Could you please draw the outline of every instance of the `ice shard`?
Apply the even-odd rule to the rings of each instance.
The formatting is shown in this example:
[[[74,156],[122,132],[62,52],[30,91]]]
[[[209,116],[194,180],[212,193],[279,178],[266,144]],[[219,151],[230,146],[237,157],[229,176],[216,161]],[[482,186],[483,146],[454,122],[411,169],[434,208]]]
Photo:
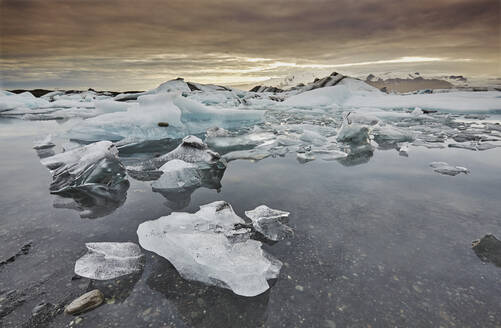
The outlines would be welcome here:
[[[285,239],[293,235],[293,230],[285,224],[290,214],[289,212],[268,208],[266,205],[261,205],[250,211],[245,211],[245,215],[250,219],[255,230],[259,232],[268,239],[272,241],[277,241]]]
[[[125,168],[120,161],[118,157],[118,149],[109,141],[101,141],[78,148],[49,157],[41,159],[41,163],[49,169],[53,177],[50,189],[51,193],[59,193],[74,188],[83,187],[88,188],[93,186],[114,189],[112,188],[125,180]]]
[[[455,176],[461,173],[467,174],[471,172],[467,169],[467,168],[459,166],[453,166],[445,162],[433,162],[429,164],[434,170],[436,172],[444,175]]]
[[[116,278],[125,275],[141,271],[143,267],[143,255],[141,249],[137,244],[130,242],[96,242],[85,244],[88,250],[88,252],[76,261],[74,270],[77,275],[91,279],[100,280],[107,280]]]

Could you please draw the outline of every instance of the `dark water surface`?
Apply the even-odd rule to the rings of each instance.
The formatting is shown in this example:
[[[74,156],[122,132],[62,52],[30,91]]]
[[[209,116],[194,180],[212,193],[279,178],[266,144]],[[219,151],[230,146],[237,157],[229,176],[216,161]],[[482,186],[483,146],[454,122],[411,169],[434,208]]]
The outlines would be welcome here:
[[[72,280],[74,263],[85,251],[85,242],[118,241],[137,241],[136,230],[139,224],[171,213],[163,195],[152,192],[150,184],[129,178],[130,184],[124,203],[104,205],[110,214],[94,219],[81,218],[78,210],[53,207],[60,202],[60,197],[49,194],[50,175],[32,148],[33,140],[59,129],[57,122],[35,122],[1,119],[0,124],[0,260],[7,259],[31,242],[29,252],[0,267],[0,326],[103,327],[437,327],[501,327],[501,268],[481,261],[471,249],[471,242],[488,233],[501,237],[501,148],[480,152],[457,149],[440,149],[410,148],[409,157],[400,156],[395,150],[376,151],[367,163],[346,167],[339,162],[315,161],[300,165],[293,154],[282,158],[269,158],[259,162],[235,161],[230,163],[223,177],[221,190],[198,189],[192,194],[190,205],[182,211],[195,212],[199,206],[217,200],[227,200],[239,215],[261,204],[291,212],[289,224],[295,231],[294,238],[263,247],[284,263],[278,279],[268,292],[253,298],[240,297],[227,290],[183,280],[167,260],[147,251],[144,272],[101,283],[84,278]],[[64,305],[86,291],[99,287],[105,294],[108,303],[77,318],[63,313],[39,322],[32,318],[32,309],[41,302]],[[436,174],[428,165],[434,160],[470,168],[472,174],[453,177]]]

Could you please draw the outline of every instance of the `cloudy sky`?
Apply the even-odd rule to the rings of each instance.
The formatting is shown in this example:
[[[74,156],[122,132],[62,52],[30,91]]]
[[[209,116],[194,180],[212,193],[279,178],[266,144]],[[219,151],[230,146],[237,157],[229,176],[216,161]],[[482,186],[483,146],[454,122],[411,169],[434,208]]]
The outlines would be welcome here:
[[[372,72],[419,72],[431,74],[462,74],[472,77],[501,77],[501,28],[499,0],[279,0],[141,0],[0,0],[0,42],[1,88],[89,88],[122,90],[149,89],[166,80],[180,76],[196,82],[233,85],[252,84],[296,71],[336,71],[347,74],[360,75]]]

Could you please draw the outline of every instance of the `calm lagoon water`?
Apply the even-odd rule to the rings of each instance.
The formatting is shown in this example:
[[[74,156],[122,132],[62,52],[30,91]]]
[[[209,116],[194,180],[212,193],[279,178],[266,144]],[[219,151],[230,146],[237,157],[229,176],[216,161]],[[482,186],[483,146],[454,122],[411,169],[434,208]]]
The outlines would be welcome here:
[[[192,193],[189,205],[182,211],[195,212],[199,206],[217,200],[227,200],[239,215],[261,204],[291,212],[289,223],[296,233],[293,238],[263,247],[284,263],[278,279],[266,293],[252,298],[240,297],[230,291],[182,279],[166,259],[146,251],[145,269],[139,274],[104,282],[72,278],[74,263],[85,251],[85,242],[116,241],[137,241],[136,229],[139,223],[172,213],[168,202],[161,194],[152,192],[150,183],[130,179],[125,201],[106,205],[105,215],[94,219],[82,218],[74,208],[61,208],[61,197],[49,194],[50,175],[32,148],[34,140],[60,129],[55,121],[40,122],[0,119],[0,260],[8,259],[31,241],[29,252],[0,267],[0,326],[99,327],[436,327],[501,327],[501,268],[481,261],[471,249],[471,242],[489,233],[501,237],[501,148],[478,152],[460,149],[439,149],[411,148],[408,157],[399,156],[396,150],[377,151],[363,163],[349,166],[337,161],[316,161],[300,164],[293,155],[254,162],[236,161],[230,163],[224,174],[220,191],[201,188]],[[99,287],[106,295],[107,303],[96,309],[76,317],[61,313],[40,323],[33,319],[32,310],[38,303],[65,304],[87,291]],[[428,166],[431,161],[442,161],[470,168],[471,174],[452,177],[437,174]]]

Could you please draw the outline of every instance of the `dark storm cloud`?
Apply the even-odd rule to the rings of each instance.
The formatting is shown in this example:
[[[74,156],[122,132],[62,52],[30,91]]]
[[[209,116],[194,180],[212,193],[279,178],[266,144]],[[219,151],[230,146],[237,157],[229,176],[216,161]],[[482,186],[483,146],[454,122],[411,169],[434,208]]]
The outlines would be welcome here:
[[[498,0],[437,0],[411,1],[393,0],[377,1],[369,0],[251,1],[222,0],[208,1],[146,1],[110,0],[104,1],[84,0],[1,0],[0,20],[2,71],[4,80],[47,74],[72,71],[101,72],[119,76],[172,74],[185,76],[184,71],[209,71],[204,75],[211,75],[213,70],[221,69],[227,74],[240,69],[243,75],[259,75],[251,70],[258,64],[244,59],[257,57],[303,64],[338,64],[389,59],[407,56],[437,57],[452,59],[469,59],[490,64],[490,71],[499,70],[500,43],[500,5]],[[265,68],[261,71],[269,74],[271,70]],[[276,76],[282,69],[275,68]]]

